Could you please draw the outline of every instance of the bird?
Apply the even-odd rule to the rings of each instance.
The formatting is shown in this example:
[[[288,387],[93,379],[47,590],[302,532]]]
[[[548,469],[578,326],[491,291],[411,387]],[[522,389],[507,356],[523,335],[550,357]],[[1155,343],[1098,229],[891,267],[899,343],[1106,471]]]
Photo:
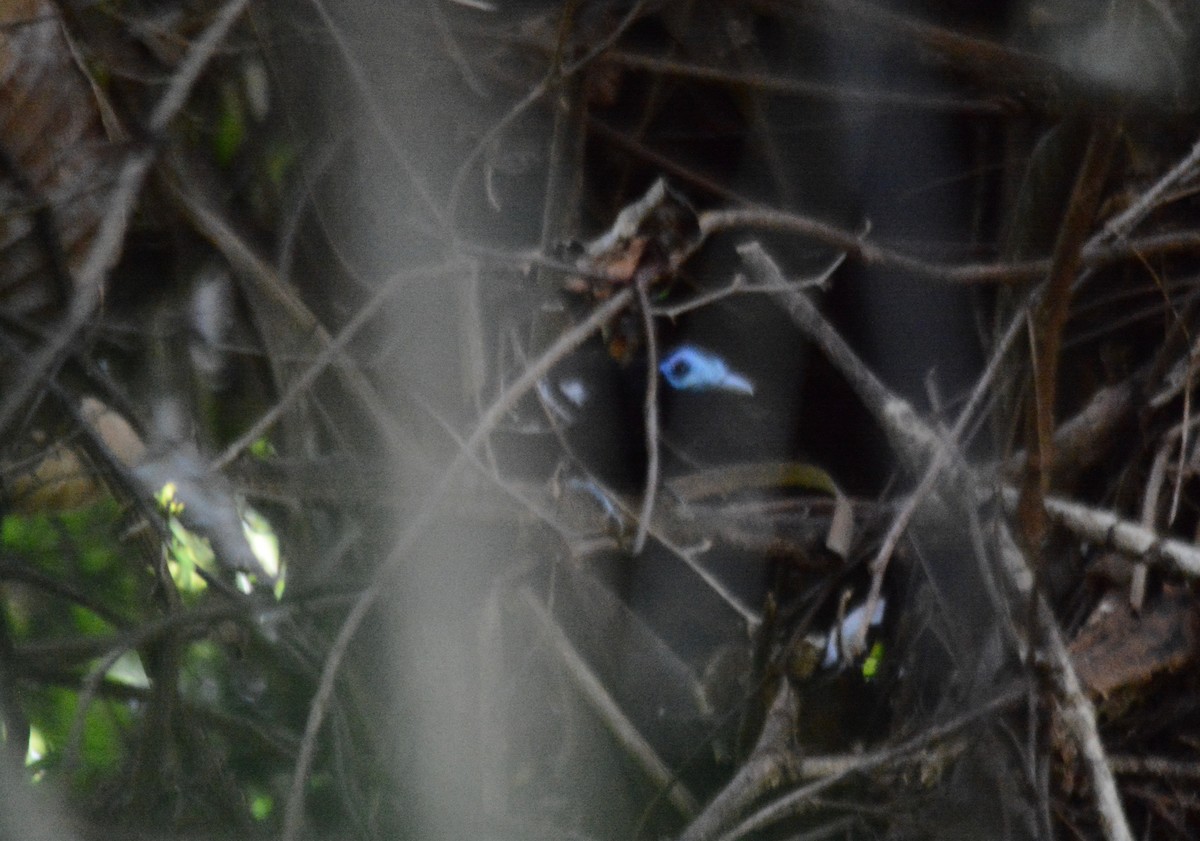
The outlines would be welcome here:
[[[722,391],[753,397],[755,385],[745,376],[731,369],[721,356],[696,345],[683,344],[671,351],[657,367],[669,386],[676,391],[689,392]],[[537,387],[540,395],[554,413],[569,425],[576,421],[576,412],[595,400],[595,391],[584,376],[574,370],[555,377],[552,384],[546,380],[540,381]]]
[[[753,397],[755,391],[754,384],[745,376],[731,369],[722,357],[698,346],[684,343],[671,351],[659,365],[660,372],[671,387],[679,391],[724,391]]]
[[[588,469],[613,487],[629,490],[639,487],[645,476],[644,441],[645,365],[634,361],[624,365],[613,359],[605,347],[598,343],[581,348],[536,385],[544,407],[553,415],[575,454]],[[722,356],[700,344],[669,345],[669,353],[659,360],[658,373],[662,378],[663,390],[691,401],[709,394],[740,400],[754,395],[755,387],[751,380],[728,364]]]

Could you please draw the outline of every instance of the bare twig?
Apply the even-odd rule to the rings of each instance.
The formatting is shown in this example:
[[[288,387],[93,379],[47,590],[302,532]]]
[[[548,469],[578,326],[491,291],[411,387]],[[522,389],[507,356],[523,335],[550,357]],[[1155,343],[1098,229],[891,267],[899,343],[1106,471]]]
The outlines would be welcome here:
[[[1103,836],[1110,841],[1134,841],[1121,803],[1114,776],[1098,732],[1095,709],[1082,687],[1061,630],[1046,599],[1035,588],[1031,567],[1024,553],[1019,549],[1006,524],[1002,520],[997,522],[1001,562],[1015,588],[1024,598],[1032,600],[1035,623],[1050,680],[1063,722],[1076,745],[1089,776]]]
[[[1010,707],[1024,698],[1025,687],[1015,687],[950,721],[932,727],[902,744],[864,754],[830,769],[833,773],[767,804],[720,837],[720,841],[735,841],[806,810],[814,797],[854,774],[861,774],[906,762],[915,754],[920,754],[977,722]]]
[[[1152,564],[1163,565],[1182,575],[1193,578],[1200,576],[1200,548],[1186,542],[1161,536],[1154,531],[1120,517],[1113,512],[1093,508],[1058,497],[1050,496],[1045,501],[1046,509],[1051,518],[1084,540],[1111,547],[1133,557],[1143,559]],[[1017,490],[1006,487],[1002,492],[1004,503],[1010,509],[1016,504]]]
[[[656,786],[666,790],[666,797],[681,815],[688,819],[699,812],[699,805],[695,797],[662,760],[624,713],[600,680],[555,622],[535,595],[525,587],[518,594],[566,669],[568,674],[628,754],[633,757]]]
[[[1124,755],[1111,755],[1110,760],[1115,772],[1122,775],[1139,775],[1156,777],[1162,779],[1177,779],[1195,782],[1200,780],[1200,763],[1176,760],[1160,757],[1139,757]]]
[[[1167,440],[1162,441],[1154,457],[1143,494],[1141,516],[1141,526],[1149,530],[1154,530],[1158,518],[1159,504],[1162,487],[1166,477],[1166,468],[1171,449],[1180,442],[1166,435]],[[1136,612],[1140,612],[1144,604],[1147,578],[1147,564],[1141,560],[1136,560],[1132,569],[1128,596],[1130,607]]]
[[[77,273],[74,285],[75,293],[63,322],[43,348],[32,358],[22,377],[0,403],[0,432],[8,430],[16,415],[48,378],[54,376],[76,340],[91,322],[103,299],[105,279],[119,257],[129,222],[147,173],[155,155],[154,147],[142,147],[130,153],[121,166],[106,211],[101,215],[99,228]],[[161,134],[185,103],[201,72],[213,57],[230,29],[248,5],[249,0],[229,0],[219,11],[203,33],[192,44],[190,50],[173,75],[167,89],[152,111],[147,127],[151,136]]]
[[[955,265],[932,262],[867,240],[862,235],[810,217],[766,207],[745,207],[732,209],[706,211],[699,214],[701,229],[707,234],[743,228],[782,231],[810,238],[847,253],[850,258],[865,265],[890,267],[914,277],[959,285],[1016,284],[1045,277],[1051,266],[1051,259],[1040,259],[998,263],[967,263]],[[1080,256],[1080,267],[1095,269],[1126,259],[1195,251],[1200,248],[1200,235],[1192,230],[1152,235],[1114,245],[1095,237],[1084,247]]]
[[[909,49],[916,48],[929,60],[936,60],[974,78],[982,88],[1003,92],[1020,102],[1031,101],[1044,108],[1057,109],[1066,97],[1083,95],[1079,85],[1066,71],[1045,57],[923,21],[916,17],[893,11],[883,4],[861,0],[816,0],[800,8],[826,13],[830,25],[843,30],[852,30],[857,37],[870,36],[887,38]]]
[[[673,76],[719,83],[752,90],[835,102],[845,105],[900,108],[909,113],[913,109],[975,115],[998,115],[1008,110],[1000,102],[981,98],[947,97],[835,84],[704,65],[617,50],[605,54],[605,60],[620,65],[646,70],[662,76]]]
[[[633,555],[639,555],[643,549],[650,526],[658,489],[660,453],[658,391],[658,355],[656,335],[645,281],[639,279],[635,287],[647,345],[647,382],[644,405],[644,421],[647,457],[646,475],[635,537],[632,547]]]
[[[972,481],[971,471],[956,447],[926,424],[907,402],[892,394],[868,369],[802,293],[788,300],[790,314],[807,336],[814,341],[849,382],[884,429],[895,450],[913,473],[919,471],[923,462],[946,460],[945,473],[956,478],[944,480],[941,497],[945,498],[961,481]],[[1003,547],[1004,566],[1014,590],[1035,601],[1036,632],[1044,642],[1056,693],[1072,736],[1078,744],[1089,771],[1104,832],[1108,841],[1131,841],[1131,835],[1096,728],[1094,708],[1082,691],[1053,613],[1041,595],[1034,592],[1032,576],[1015,544]],[[738,248],[744,260],[769,276],[779,270],[759,244],[753,243]],[[1006,536],[1007,529],[1002,521],[997,525]]]
[[[792,281],[785,279],[781,282],[769,282],[759,278],[753,278],[748,282],[745,276],[739,273],[734,275],[728,284],[720,288],[673,305],[652,308],[651,312],[656,316],[665,317],[673,320],[686,313],[703,308],[725,298],[745,294],[789,294],[827,288],[829,280],[846,259],[846,255],[842,252],[830,264],[816,276]]]
[[[467,178],[475,163],[497,138],[524,113],[553,89],[558,80],[574,75],[584,69],[606,50],[641,16],[646,0],[636,0],[612,30],[593,44],[579,59],[562,68],[552,64],[545,76],[536,84],[495,123],[488,129],[471,150],[464,156],[451,185],[445,217],[451,220],[455,219]]]
[[[435,199],[420,171],[413,163],[407,150],[400,141],[363,68],[359,52],[348,42],[340,27],[330,14],[323,0],[309,0],[333,39],[345,65],[358,89],[376,130],[410,181],[425,206],[438,222],[444,226],[448,216]]]
[[[937,450],[930,461],[918,486],[909,496],[904,506],[895,518],[871,565],[872,577],[871,586],[864,608],[866,617],[873,616],[881,597],[883,580],[890,559],[902,535],[934,488],[942,470],[948,465],[950,449],[959,445],[967,427],[983,402],[1021,328],[1023,319],[1018,317],[1013,319],[1005,333],[996,342],[987,367],[978,380],[967,403],[959,414],[954,426],[946,437],[946,445]],[[858,653],[865,650],[868,624],[864,622],[849,650]]]
[[[1103,230],[1105,235],[1113,240],[1124,238],[1151,212],[1158,207],[1166,193],[1177,185],[1195,176],[1200,162],[1200,140],[1197,140],[1190,152],[1123,211],[1106,223]]]
[[[426,5],[444,49],[446,55],[456,67],[468,88],[477,96],[484,100],[488,97],[487,91],[475,73],[455,36],[446,17],[445,13],[439,0],[426,0]]]
[[[420,267],[399,272],[380,285],[372,296],[322,349],[297,377],[287,384],[286,390],[262,416],[252,424],[212,462],[211,469],[218,470],[224,468],[275,424],[287,408],[303,395],[326,369],[342,356],[345,348],[375,314],[387,299],[401,288],[414,280],[452,274],[456,270],[465,268],[465,262],[450,261],[434,266]]]
[[[681,835],[679,841],[701,841],[712,838],[736,819],[744,809],[770,791],[791,783],[799,778],[800,758],[792,739],[800,709],[800,702],[787,677],[781,678],[758,740],[750,755],[741,765],[738,771]]]
[[[281,838],[285,841],[295,841],[302,824],[304,786],[315,754],[317,738],[332,699],[337,676],[351,641],[391,577],[418,539],[435,519],[450,488],[470,461],[470,456],[480,448],[507,413],[557,364],[631,303],[634,293],[628,288],[619,292],[592,312],[588,318],[563,334],[510,385],[485,411],[460,452],[445,470],[440,480],[426,496],[425,501],[398,538],[387,558],[383,561],[343,622],[326,656],[317,691],[311,704],[285,808]]]
[[[1034,396],[1029,408],[1027,460],[1022,480],[1022,498],[1019,505],[1018,518],[1025,547],[1041,547],[1047,529],[1042,501],[1049,488],[1049,479],[1054,459],[1053,440],[1059,357],[1071,296],[1087,234],[1097,212],[1105,179],[1118,136],[1117,127],[1105,120],[1093,128],[1055,246],[1049,277],[1033,316],[1030,339],[1033,350]]]

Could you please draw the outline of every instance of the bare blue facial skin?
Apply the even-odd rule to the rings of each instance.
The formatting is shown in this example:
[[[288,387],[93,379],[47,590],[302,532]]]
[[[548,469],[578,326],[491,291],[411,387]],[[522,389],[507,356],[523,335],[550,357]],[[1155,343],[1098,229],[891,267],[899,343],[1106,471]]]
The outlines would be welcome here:
[[[683,391],[699,391],[720,390],[749,396],[754,394],[754,385],[749,379],[729,368],[723,359],[715,354],[692,345],[685,344],[674,349],[660,364],[659,369],[672,388]]]

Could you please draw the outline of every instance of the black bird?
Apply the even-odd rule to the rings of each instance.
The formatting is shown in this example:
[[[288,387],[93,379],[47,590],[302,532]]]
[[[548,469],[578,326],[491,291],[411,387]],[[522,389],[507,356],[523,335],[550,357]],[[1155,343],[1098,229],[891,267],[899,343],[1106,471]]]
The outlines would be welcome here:
[[[621,366],[598,341],[581,349],[553,370],[538,388],[543,404],[556,422],[568,448],[584,469],[615,490],[630,492],[639,490],[646,476],[645,415],[647,363],[643,356]],[[668,348],[658,363],[661,441],[668,468],[674,455],[689,462],[688,446],[681,452],[672,438],[672,428],[678,428],[687,439],[698,427],[695,423],[673,423],[673,419],[701,418],[713,421],[709,426],[732,432],[746,427],[738,422],[754,412],[755,382],[721,354],[700,344],[686,343]],[[722,454],[697,441],[706,452],[689,454],[700,463],[721,462]]]

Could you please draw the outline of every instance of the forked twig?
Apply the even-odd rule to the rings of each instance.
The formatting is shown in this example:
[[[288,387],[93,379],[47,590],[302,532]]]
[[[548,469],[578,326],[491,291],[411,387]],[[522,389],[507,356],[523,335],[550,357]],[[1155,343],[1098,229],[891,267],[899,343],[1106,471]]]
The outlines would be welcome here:
[[[1025,688],[1020,686],[1004,692],[972,710],[945,723],[928,728],[922,733],[899,745],[863,754],[854,761],[839,763],[832,774],[802,787],[766,804],[756,812],[719,837],[719,841],[735,841],[806,810],[814,797],[854,774],[866,773],[902,763],[982,719],[995,714],[1017,703],[1025,697]]]
[[[72,345],[91,322],[102,301],[106,277],[118,259],[137,199],[156,152],[153,146],[143,146],[130,153],[120,167],[107,209],[100,217],[99,227],[75,278],[75,293],[63,322],[47,343],[32,359],[20,379],[0,403],[0,433],[8,430],[16,415],[47,378],[55,376]],[[228,0],[202,34],[197,38],[173,75],[169,85],[151,113],[147,128],[151,137],[161,134],[185,103],[200,74],[214,56],[228,32],[248,5],[249,0]]]
[[[511,409],[556,365],[633,302],[633,291],[626,287],[590,313],[588,318],[563,334],[514,381],[484,412],[470,436],[399,537],[344,620],[326,656],[315,696],[311,703],[285,807],[281,841],[295,841],[300,830],[303,816],[304,786],[315,755],[317,738],[332,699],[338,672],[350,643],[391,577],[420,537],[437,516],[452,485],[471,461],[471,457],[483,444]]]
[[[569,65],[562,67],[552,66],[543,78],[539,81],[495,123],[487,130],[471,150],[463,157],[452,183],[447,204],[446,219],[455,219],[469,173],[476,162],[495,140],[527,110],[553,90],[555,83],[560,79],[572,76],[584,69],[614,44],[627,29],[640,17],[646,0],[636,0],[612,30],[589,47],[585,53]]]
[[[1090,776],[1097,808],[1105,837],[1111,841],[1132,841],[1132,835],[1097,731],[1094,707],[1082,690],[1058,623],[1044,597],[1034,589],[1032,575],[1024,557],[1009,536],[1006,525],[1000,520],[1002,565],[1014,590],[1034,603],[1035,632],[1044,642],[1042,649],[1049,661],[1052,684],[1070,734],[1078,744]],[[941,498],[954,493],[956,486],[969,486],[975,483],[970,467],[956,447],[923,421],[907,402],[891,393],[869,370],[803,294],[791,297],[789,310],[799,327],[814,341],[851,384],[868,410],[875,416],[909,470],[918,473],[923,463],[945,461]],[[739,248],[744,258],[764,272],[779,271],[760,244],[753,243]]]
[[[739,770],[680,836],[679,841],[701,841],[712,838],[736,819],[746,807],[768,793],[799,778],[801,758],[795,749],[792,738],[800,710],[800,702],[787,677],[780,679],[775,697],[767,714],[759,737],[750,755],[740,766]]]
[[[670,306],[655,307],[650,310],[656,317],[665,317],[673,320],[684,314],[700,309],[728,297],[747,294],[788,294],[826,288],[829,280],[846,259],[846,253],[840,253],[827,267],[814,277],[790,281],[780,275],[781,282],[770,281],[762,278],[754,278],[747,280],[746,276],[738,273],[723,287]]]

